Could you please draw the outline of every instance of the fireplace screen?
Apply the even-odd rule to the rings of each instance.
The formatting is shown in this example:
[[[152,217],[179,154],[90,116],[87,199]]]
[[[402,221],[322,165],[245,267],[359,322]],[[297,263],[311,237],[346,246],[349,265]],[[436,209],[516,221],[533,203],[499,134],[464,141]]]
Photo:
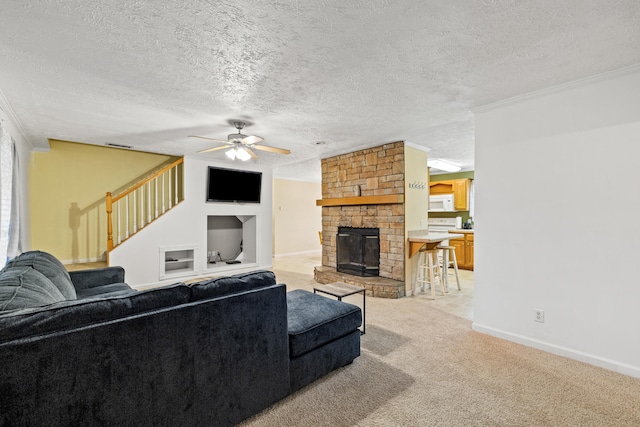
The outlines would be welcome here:
[[[337,253],[337,271],[364,277],[379,276],[380,241],[378,228],[367,228],[339,227],[336,241]]]

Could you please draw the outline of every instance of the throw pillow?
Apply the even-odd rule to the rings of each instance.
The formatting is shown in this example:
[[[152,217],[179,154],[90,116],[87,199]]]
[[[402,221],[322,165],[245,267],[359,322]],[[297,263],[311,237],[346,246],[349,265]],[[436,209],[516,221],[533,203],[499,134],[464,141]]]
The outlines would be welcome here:
[[[76,299],[76,290],[64,265],[55,257],[48,253],[40,251],[29,251],[21,254],[7,263],[7,268],[16,267],[31,267],[38,271],[50,280],[58,289],[66,299],[71,300]]]
[[[30,267],[15,267],[15,266],[3,270],[0,274],[0,311],[5,311],[25,308],[42,306],[65,300],[65,298],[55,285],[46,277],[36,270]]]

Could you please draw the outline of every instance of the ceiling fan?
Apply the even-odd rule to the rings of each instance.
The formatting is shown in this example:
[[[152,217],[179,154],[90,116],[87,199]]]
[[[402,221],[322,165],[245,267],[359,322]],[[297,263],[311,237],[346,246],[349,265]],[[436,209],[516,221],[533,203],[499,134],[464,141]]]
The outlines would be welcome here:
[[[230,149],[225,154],[232,160],[237,159],[244,161],[251,159],[257,160],[259,158],[252,149],[260,150],[282,154],[290,154],[290,150],[262,145],[256,144],[264,140],[261,137],[253,135],[248,136],[241,133],[242,129],[246,126],[244,122],[233,122],[234,125],[239,133],[229,134],[227,140],[223,140],[193,135],[189,135],[189,137],[204,139],[222,143],[225,145],[210,148],[198,151],[198,153],[205,153],[225,149]]]

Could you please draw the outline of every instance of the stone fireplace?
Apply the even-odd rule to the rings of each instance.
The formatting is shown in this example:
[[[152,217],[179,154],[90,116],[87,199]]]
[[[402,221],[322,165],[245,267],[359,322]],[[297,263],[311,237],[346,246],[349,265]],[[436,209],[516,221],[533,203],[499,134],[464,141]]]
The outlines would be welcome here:
[[[344,273],[351,274],[363,277],[375,277],[379,275],[379,261],[380,253],[379,228],[367,228],[339,227],[336,239],[336,247],[337,271]]]
[[[364,287],[368,295],[376,297],[397,298],[405,295],[404,281],[405,277],[405,230],[404,193],[405,189],[404,166],[404,142],[396,142],[322,160],[322,200],[318,201],[318,205],[322,206],[322,230],[323,234],[322,255],[322,266],[315,269],[314,277],[317,282],[328,283],[339,281]],[[364,276],[338,271],[338,238],[339,230],[345,228],[378,229],[379,241],[378,276]]]

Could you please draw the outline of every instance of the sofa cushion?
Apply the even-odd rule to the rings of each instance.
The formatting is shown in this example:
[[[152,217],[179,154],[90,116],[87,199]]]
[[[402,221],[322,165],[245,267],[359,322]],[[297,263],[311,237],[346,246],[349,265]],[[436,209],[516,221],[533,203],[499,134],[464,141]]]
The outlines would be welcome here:
[[[275,274],[270,271],[253,271],[255,272],[244,273],[231,276],[211,279],[195,283],[191,285],[192,296],[191,297],[192,301],[222,296],[234,293],[243,292],[259,288],[271,286],[276,284]]]
[[[114,283],[110,284],[92,288],[88,288],[80,289],[76,290],[77,295],[77,299],[81,299],[92,298],[98,296],[104,296],[104,297],[125,295],[138,292],[133,289],[126,283]]]
[[[361,311],[359,307],[348,303],[332,299],[303,290],[295,290],[287,293],[287,311],[290,357],[297,357],[352,332],[360,326],[362,321]]]
[[[71,280],[69,274],[63,264],[55,257],[48,253],[40,251],[28,251],[19,255],[7,263],[5,268],[18,267],[31,267],[46,276],[58,289],[66,299],[76,299],[76,292]]]
[[[0,273],[0,311],[3,311],[42,306],[65,300],[65,298],[55,285],[46,277],[38,271],[30,267],[24,267],[13,266],[3,269]]]
[[[126,295],[97,297],[90,299],[62,301],[45,307],[33,308],[14,311],[0,315],[0,342],[72,328],[81,328],[89,325],[118,319],[137,314],[179,305],[188,302],[190,293],[189,287],[182,283],[177,283],[172,285],[161,287]]]
[[[125,271],[123,267],[119,266],[108,266],[110,267],[95,268],[84,270],[71,271],[69,274],[77,293],[81,290],[89,288],[95,288],[114,283],[125,283]]]

